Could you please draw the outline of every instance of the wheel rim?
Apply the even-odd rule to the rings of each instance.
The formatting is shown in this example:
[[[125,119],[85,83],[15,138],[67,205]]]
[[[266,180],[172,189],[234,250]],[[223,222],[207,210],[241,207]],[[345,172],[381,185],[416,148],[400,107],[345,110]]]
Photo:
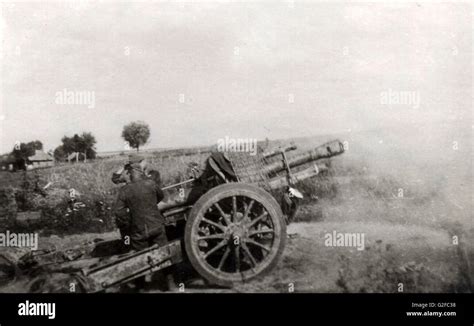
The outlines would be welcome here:
[[[267,198],[263,198],[257,193],[241,191],[233,194],[221,194],[211,201],[206,202],[192,223],[191,244],[193,255],[198,261],[199,267],[216,279],[230,281],[244,281],[256,276],[269,267],[277,257],[281,249],[283,240],[281,236],[282,229],[281,217],[274,205],[270,204]]]

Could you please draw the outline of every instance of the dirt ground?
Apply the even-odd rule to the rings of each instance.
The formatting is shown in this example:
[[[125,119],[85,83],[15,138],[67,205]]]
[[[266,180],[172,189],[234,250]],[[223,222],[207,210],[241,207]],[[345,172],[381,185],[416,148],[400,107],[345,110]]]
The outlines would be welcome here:
[[[440,292],[457,290],[449,286],[458,283],[463,276],[459,264],[459,257],[447,233],[433,228],[371,223],[365,224],[323,222],[319,223],[295,223],[288,228],[289,238],[283,259],[274,272],[262,280],[242,287],[241,291],[264,292],[336,292],[397,292],[399,282],[406,283],[402,292]],[[354,232],[353,229],[365,234],[365,250],[359,251],[355,248],[325,246],[324,234],[334,232]],[[394,277],[387,277],[392,273]]]

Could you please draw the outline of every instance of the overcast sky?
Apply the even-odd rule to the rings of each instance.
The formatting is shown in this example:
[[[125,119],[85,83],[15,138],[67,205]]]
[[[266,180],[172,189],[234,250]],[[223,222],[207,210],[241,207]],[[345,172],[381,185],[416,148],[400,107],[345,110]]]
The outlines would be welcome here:
[[[49,2],[3,4],[0,30],[2,34],[0,152],[10,151],[15,141],[41,140],[47,150],[57,147],[62,136],[89,131],[96,135],[98,151],[122,150],[121,130],[127,122],[145,120],[151,127],[150,147],[172,147],[214,144],[220,137],[280,138],[346,131],[354,131],[402,126],[400,133],[416,133],[418,124],[440,125],[449,123],[454,128],[472,128],[472,45],[471,8],[466,4],[444,4],[410,3],[391,5],[386,4],[285,2],[224,4],[211,2],[194,4],[153,2]],[[95,108],[84,105],[62,105],[55,103],[55,94],[64,90],[94,92]],[[413,103],[388,105],[381,100],[384,93],[413,92],[420,98],[419,106]]]

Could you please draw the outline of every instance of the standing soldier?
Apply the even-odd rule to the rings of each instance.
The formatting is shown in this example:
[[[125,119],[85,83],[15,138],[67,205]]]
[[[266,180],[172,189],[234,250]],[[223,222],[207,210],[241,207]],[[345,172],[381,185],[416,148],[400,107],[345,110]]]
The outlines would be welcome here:
[[[143,157],[136,154],[129,155],[129,160],[127,164],[112,174],[112,182],[115,184],[121,184],[123,183],[128,184],[131,182],[130,175],[127,170],[132,164],[139,169],[143,174],[143,176],[154,181],[158,187],[161,187],[161,177],[159,172],[150,168]],[[125,238],[130,235],[130,225],[128,217],[125,215],[120,216],[116,216],[116,223],[118,228],[119,228],[122,241],[125,246],[129,245],[129,238]]]
[[[155,243],[163,246],[167,243],[164,226],[164,218],[156,206],[164,197],[162,190],[155,182],[145,177],[138,164],[131,164],[127,166],[126,171],[130,178],[130,182],[120,189],[117,201],[114,210],[116,216],[118,220],[129,220],[131,247],[135,250],[141,250],[146,248]]]
[[[122,222],[127,221],[129,233],[131,249],[138,251],[145,249],[155,244],[162,246],[168,243],[164,226],[165,222],[164,218],[156,206],[164,197],[162,190],[154,181],[144,176],[144,174],[139,163],[131,163],[125,168],[125,172],[130,176],[130,182],[120,189],[114,210],[117,220]],[[144,286],[144,278],[139,278],[136,284],[138,288]],[[171,275],[167,280],[172,283]],[[172,288],[172,284],[167,285]]]

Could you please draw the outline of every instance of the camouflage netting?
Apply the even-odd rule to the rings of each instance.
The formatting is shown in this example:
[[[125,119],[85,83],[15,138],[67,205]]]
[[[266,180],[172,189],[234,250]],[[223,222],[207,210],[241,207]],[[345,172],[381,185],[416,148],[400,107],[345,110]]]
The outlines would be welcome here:
[[[254,183],[263,188],[269,190],[268,180],[269,176],[262,172],[265,162],[263,156],[263,152],[262,148],[258,145],[256,155],[252,155],[248,152],[226,152],[226,153],[230,160],[235,173],[237,177],[240,182],[249,183]]]

